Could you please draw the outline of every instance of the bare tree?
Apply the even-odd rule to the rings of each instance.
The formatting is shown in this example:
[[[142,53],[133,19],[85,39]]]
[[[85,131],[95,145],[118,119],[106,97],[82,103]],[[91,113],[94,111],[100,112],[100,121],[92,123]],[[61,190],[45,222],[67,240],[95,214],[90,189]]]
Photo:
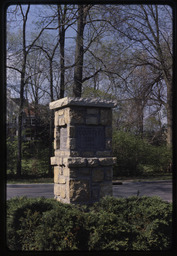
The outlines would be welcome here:
[[[131,45],[133,41],[132,47],[134,52],[131,59],[128,60],[129,64],[134,68],[138,66],[147,66],[149,70],[154,77],[155,81],[159,76],[164,80],[166,87],[166,92],[167,96],[166,100],[165,105],[167,112],[167,142],[170,146],[172,142],[172,55],[172,18],[171,11],[169,6],[151,5],[133,5],[131,6],[122,6],[119,18],[119,20],[117,15],[111,16],[114,18],[110,22],[116,31],[117,30],[121,34],[122,38],[127,38],[127,43],[128,41]],[[124,26],[118,27],[117,24],[119,23],[120,17],[123,21]],[[140,48],[142,53],[137,55],[135,49]]]
[[[51,22],[51,21],[44,27],[40,30],[36,37],[32,40],[30,44],[27,44],[27,22],[29,14],[30,9],[30,5],[28,4],[26,8],[21,5],[17,6],[19,7],[19,15],[21,16],[22,20],[22,48],[17,51],[17,56],[20,56],[19,64],[19,68],[16,62],[12,63],[12,65],[8,65],[7,68],[14,70],[20,73],[20,102],[18,120],[18,148],[17,169],[17,176],[21,176],[21,169],[22,149],[22,119],[24,103],[24,91],[25,85],[27,85],[29,77],[26,76],[26,67],[28,55],[29,55],[31,50],[35,44],[42,34],[44,30],[48,27]]]
[[[84,50],[84,46],[83,42],[84,38],[84,30],[86,23],[86,19],[89,11],[92,6],[93,5],[78,5],[78,9],[77,26],[76,46],[75,51],[75,61],[74,74],[74,78],[73,93],[75,97],[81,97],[82,92],[83,74],[83,66]]]

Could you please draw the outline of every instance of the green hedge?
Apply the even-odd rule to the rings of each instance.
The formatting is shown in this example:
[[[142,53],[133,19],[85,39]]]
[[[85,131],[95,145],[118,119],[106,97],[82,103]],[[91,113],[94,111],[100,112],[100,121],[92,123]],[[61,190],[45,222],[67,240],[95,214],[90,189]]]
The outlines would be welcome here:
[[[22,143],[22,177],[46,177],[48,173],[49,159],[49,147],[46,147],[46,146],[43,140],[43,142],[33,140],[31,141],[27,141]],[[17,159],[18,151],[17,146],[18,142],[17,137],[12,140],[9,138],[7,138],[7,173],[8,178],[15,178],[16,174],[17,164]]]
[[[114,131],[113,136],[113,154],[117,159],[117,164],[114,170],[114,176],[146,176],[156,174],[160,174],[168,172],[168,168],[172,161],[172,149],[164,145],[158,146],[152,145],[146,140],[127,132],[121,131]]]
[[[25,197],[10,199],[7,203],[7,243],[10,250],[45,251],[57,251],[80,250],[117,250],[160,250],[169,249],[171,245],[172,215],[172,204],[164,201],[157,197],[132,197],[125,199],[121,198],[105,197],[101,201],[90,206],[76,206],[60,203],[54,200],[41,198],[35,199],[28,199]]]

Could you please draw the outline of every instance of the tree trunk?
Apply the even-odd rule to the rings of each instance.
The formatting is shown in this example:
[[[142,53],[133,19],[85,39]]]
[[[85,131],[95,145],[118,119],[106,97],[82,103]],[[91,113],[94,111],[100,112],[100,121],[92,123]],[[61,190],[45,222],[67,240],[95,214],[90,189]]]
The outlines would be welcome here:
[[[173,117],[172,108],[172,88],[171,84],[166,81],[167,87],[167,102],[166,106],[167,114],[167,145],[172,145],[172,121]]]
[[[65,84],[65,50],[64,52],[65,44],[65,21],[67,9],[67,6],[65,5],[62,13],[62,9],[61,5],[58,5],[58,17],[59,35],[60,53],[60,87],[60,93],[59,98],[63,98],[64,97],[65,87],[64,82]]]
[[[171,75],[169,70],[165,62],[165,56],[164,56],[159,44],[158,52],[161,63],[163,74],[167,89],[167,99],[166,103],[167,117],[167,145],[172,145],[172,121],[173,117],[172,112],[172,75]]]
[[[18,148],[17,165],[17,176],[20,177],[21,175],[21,167],[22,151],[22,131],[23,119],[23,115],[24,99],[24,83],[25,71],[24,73],[25,68],[25,64],[24,62],[23,69],[23,70],[21,74],[21,78],[20,95],[20,104],[19,108],[18,125]]]
[[[18,147],[17,166],[17,176],[20,177],[21,175],[21,168],[22,150],[22,134],[23,116],[24,98],[24,91],[25,81],[26,63],[27,58],[26,43],[26,25],[28,14],[30,9],[30,5],[28,5],[28,7],[26,11],[26,14],[24,15],[21,5],[20,6],[21,11],[23,18],[23,56],[23,60],[21,74],[20,94],[20,103],[18,121]]]
[[[50,119],[49,136],[49,166],[48,173],[49,177],[52,177],[52,172],[53,168],[50,163],[50,157],[53,156],[53,144],[52,146],[53,140],[53,131],[54,123],[53,125],[54,114],[53,110],[50,110]],[[52,58],[50,58],[50,87],[51,103],[54,99],[53,98],[53,73],[52,62]]]
[[[50,116],[50,125],[49,130],[50,128],[49,133],[49,166],[48,173],[49,177],[52,177],[53,176],[52,172],[53,168],[50,163],[50,157],[53,156],[53,143],[52,145],[53,141],[53,130],[54,124],[53,126],[54,118],[54,112],[53,110],[49,110],[51,111]]]
[[[60,67],[61,71],[60,80],[60,98],[63,98],[64,97],[65,87],[64,82],[65,82],[64,78],[65,80],[65,73],[64,58],[65,58],[64,54],[64,50],[65,36],[65,32],[62,28],[62,31],[60,33]]]
[[[82,91],[82,82],[83,64],[83,54],[84,56],[83,49],[83,41],[84,25],[85,27],[84,20],[84,9],[83,5],[80,5],[78,8],[78,12],[77,31],[76,43],[75,58],[75,62],[76,64],[74,70],[74,80],[73,93],[75,97],[81,97]]]

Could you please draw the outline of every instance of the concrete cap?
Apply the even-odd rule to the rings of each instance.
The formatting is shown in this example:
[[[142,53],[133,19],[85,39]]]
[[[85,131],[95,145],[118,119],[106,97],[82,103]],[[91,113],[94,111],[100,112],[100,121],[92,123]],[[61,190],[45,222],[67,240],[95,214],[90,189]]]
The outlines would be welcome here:
[[[116,101],[104,100],[103,100],[96,98],[78,98],[70,97],[66,97],[52,102],[49,104],[49,108],[52,109],[56,109],[68,106],[81,106],[98,107],[109,108],[113,108],[117,106],[117,105]]]

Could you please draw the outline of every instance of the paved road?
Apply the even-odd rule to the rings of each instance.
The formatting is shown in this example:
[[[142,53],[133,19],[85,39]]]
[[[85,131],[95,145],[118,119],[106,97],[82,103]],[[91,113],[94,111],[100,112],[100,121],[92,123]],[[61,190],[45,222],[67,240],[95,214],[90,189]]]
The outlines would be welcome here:
[[[144,196],[142,195],[149,196],[160,196],[163,200],[167,201],[172,202],[172,181],[153,181],[149,182],[123,182],[123,184],[121,185],[114,185],[113,188],[113,195],[116,197],[126,197],[133,196],[139,194],[139,196]]]
[[[53,184],[7,184],[6,196],[8,200],[9,199],[16,196],[26,196],[32,198],[38,197],[53,198],[54,191],[53,190]]]
[[[139,194],[141,196],[145,195],[150,196],[160,196],[163,200],[171,202],[172,200],[172,182],[170,181],[163,181],[141,182],[130,182],[126,181],[128,182],[123,182],[122,185],[113,185],[113,196],[118,197],[126,197],[135,195]],[[7,199],[17,196],[38,197],[53,198],[53,184],[24,184],[14,185],[8,184],[7,187]]]

